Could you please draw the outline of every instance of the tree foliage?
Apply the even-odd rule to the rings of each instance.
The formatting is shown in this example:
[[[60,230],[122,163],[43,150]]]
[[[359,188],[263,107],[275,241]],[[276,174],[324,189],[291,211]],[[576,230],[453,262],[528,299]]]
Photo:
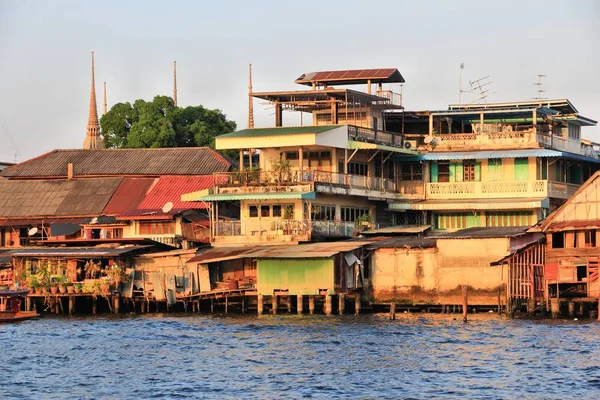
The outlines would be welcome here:
[[[157,96],[150,102],[139,99],[132,103],[117,103],[101,118],[100,123],[104,138],[104,148],[145,148],[208,146],[214,148],[214,138],[221,134],[236,131],[236,123],[227,119],[225,115],[219,110],[207,109],[201,106],[176,107],[170,97],[164,96]]]

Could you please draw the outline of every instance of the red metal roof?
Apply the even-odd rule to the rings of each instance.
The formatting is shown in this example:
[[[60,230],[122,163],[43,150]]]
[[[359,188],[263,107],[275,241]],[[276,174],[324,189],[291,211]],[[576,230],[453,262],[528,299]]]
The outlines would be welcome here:
[[[158,179],[156,178],[124,178],[121,183],[104,209],[102,214],[109,215],[115,215],[123,213],[129,210],[136,209],[142,201],[152,186]]]
[[[560,230],[569,228],[573,229],[580,228],[596,228],[600,227],[600,220],[579,220],[575,221],[565,221],[552,223],[548,226],[547,230]]]
[[[354,84],[367,83],[368,79],[373,83],[403,83],[405,81],[398,70],[394,68],[388,68],[384,69],[369,69],[351,70],[329,71],[313,72],[302,74],[295,82],[299,84],[312,85],[312,83],[319,83],[325,85],[329,83],[346,84]]]

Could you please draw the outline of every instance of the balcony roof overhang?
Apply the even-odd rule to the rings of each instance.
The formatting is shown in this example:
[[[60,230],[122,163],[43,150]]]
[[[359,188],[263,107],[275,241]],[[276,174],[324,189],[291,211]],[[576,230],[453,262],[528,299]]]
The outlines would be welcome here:
[[[347,148],[352,150],[356,149],[367,150],[373,149],[398,153],[403,154],[414,155],[418,155],[418,151],[403,148],[399,147],[394,147],[380,144],[365,142],[355,141],[349,140]]]
[[[399,162],[433,161],[446,160],[490,159],[499,158],[539,157],[562,157],[591,162],[600,163],[600,159],[570,153],[547,149],[540,148],[540,149],[499,150],[481,151],[445,152],[434,152],[413,156],[401,156],[399,155],[393,156],[393,160]]]
[[[506,199],[495,199],[471,199],[449,200],[431,200],[408,202],[394,202],[388,204],[388,210],[393,211],[405,211],[412,210],[429,211],[433,210],[437,211],[442,210],[517,210],[545,208],[549,208],[549,198]]]
[[[206,201],[210,202],[215,201],[228,201],[251,200],[314,200],[316,197],[316,192],[313,191],[309,192],[283,192],[249,193],[234,193],[208,194],[203,191],[190,193],[181,196],[183,201]]]

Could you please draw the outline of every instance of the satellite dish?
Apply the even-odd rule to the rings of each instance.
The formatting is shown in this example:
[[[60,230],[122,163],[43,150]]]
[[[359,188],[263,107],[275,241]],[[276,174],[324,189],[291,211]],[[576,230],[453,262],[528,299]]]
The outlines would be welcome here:
[[[172,202],[167,202],[162,208],[162,212],[165,213],[166,213],[170,212],[173,208],[173,206],[174,206]]]
[[[411,147],[411,143],[407,141],[407,142],[404,143],[404,147],[407,149],[410,149]]]
[[[32,228],[28,230],[28,235],[31,236],[35,235],[38,231],[38,228],[36,227],[32,227]]]
[[[433,136],[426,136],[424,139],[424,143],[426,144],[430,144],[433,140]]]
[[[98,217],[95,217],[91,219],[90,224],[96,224],[98,221]]]

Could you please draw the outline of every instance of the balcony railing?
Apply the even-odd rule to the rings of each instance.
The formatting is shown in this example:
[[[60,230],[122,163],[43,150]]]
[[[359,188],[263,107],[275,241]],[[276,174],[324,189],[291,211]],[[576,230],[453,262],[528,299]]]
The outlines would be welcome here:
[[[384,131],[352,125],[348,125],[348,137],[350,140],[385,145],[393,147],[403,147],[404,143],[404,137],[402,134],[398,133]]]
[[[387,101],[385,102],[380,102],[383,104],[389,104],[398,106],[402,106],[402,94],[396,93],[392,91],[388,90],[380,90],[382,91],[377,91],[377,96],[382,97],[387,99]]]
[[[353,222],[335,221],[321,221],[280,219],[282,220],[258,222],[254,221],[244,224],[240,221],[219,221],[214,223],[214,236],[266,236],[275,237],[280,236],[318,234],[332,236],[348,237],[353,236],[357,229]]]
[[[535,181],[518,181],[478,182],[458,182],[428,183],[427,188],[426,197],[430,199],[465,199],[488,198],[534,198],[551,197],[567,199],[576,191],[579,185],[543,180]]]
[[[306,184],[322,184],[335,185],[352,189],[376,190],[379,191],[391,192],[395,191],[395,184],[393,179],[339,173],[326,171],[312,170],[301,171],[297,170],[293,170],[284,172],[278,171],[250,171],[219,173],[215,173],[214,176],[217,187],[263,186],[284,186]]]

